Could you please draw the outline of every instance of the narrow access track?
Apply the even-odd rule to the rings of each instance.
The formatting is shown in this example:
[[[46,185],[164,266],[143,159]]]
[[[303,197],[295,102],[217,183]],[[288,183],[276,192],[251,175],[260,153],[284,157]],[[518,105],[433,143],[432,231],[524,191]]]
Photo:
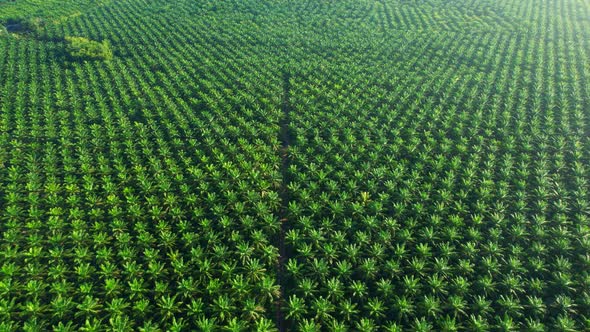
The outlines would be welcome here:
[[[288,259],[285,243],[285,236],[288,226],[288,208],[290,200],[290,195],[288,187],[290,180],[289,169],[291,161],[289,154],[289,149],[294,140],[294,136],[290,128],[290,124],[291,120],[290,115],[291,109],[290,98],[291,82],[290,84],[291,74],[288,70],[283,70],[282,74],[283,86],[283,91],[281,107],[282,113],[282,117],[280,121],[280,129],[279,133],[281,145],[280,151],[281,163],[280,169],[281,175],[281,185],[279,190],[279,194],[281,199],[281,206],[279,212],[279,219],[281,223],[280,231],[278,241],[279,257],[277,273],[277,281],[281,289],[281,295],[276,304],[276,322],[279,332],[285,332],[286,330],[284,313],[283,310],[285,302],[284,293],[286,285],[286,281],[284,277],[284,267]]]

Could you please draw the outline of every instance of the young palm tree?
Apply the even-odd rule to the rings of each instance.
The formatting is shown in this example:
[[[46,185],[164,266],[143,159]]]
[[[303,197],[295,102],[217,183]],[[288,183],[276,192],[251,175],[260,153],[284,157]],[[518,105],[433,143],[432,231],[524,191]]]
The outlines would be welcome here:
[[[399,321],[400,320],[407,320],[408,318],[413,316],[415,312],[415,307],[412,300],[404,295],[405,296],[397,297],[394,300],[394,306],[397,312]]]
[[[161,318],[162,316],[162,321],[168,321],[173,318],[175,313],[179,312],[181,305],[176,300],[176,295],[172,296],[164,295],[159,298],[157,302],[157,306],[160,310]]]
[[[82,326],[80,327],[80,331],[89,332],[96,332],[101,331],[105,328],[102,325],[101,321],[96,318],[87,319],[89,318],[87,318]]]
[[[299,298],[295,295],[291,295],[288,300],[287,307],[287,313],[285,317],[294,321],[300,321],[300,319],[306,315],[307,311],[304,299]]]
[[[196,324],[200,331],[205,332],[212,332],[217,330],[218,326],[217,327],[217,322],[215,318],[210,318],[200,317],[196,322]]]
[[[433,327],[431,323],[427,321],[424,317],[420,317],[422,318],[415,318],[415,319],[412,326],[414,331],[419,332],[425,332],[432,331]]]
[[[490,325],[484,317],[471,315],[469,318],[468,327],[470,330],[475,331],[482,332],[486,332],[491,330],[491,326]]]
[[[447,315],[439,321],[439,326],[441,331],[446,332],[453,332],[457,331],[461,328],[460,327],[457,323],[455,318]]]
[[[315,319],[322,321],[328,321],[332,318],[332,314],[334,310],[334,306],[329,299],[324,298],[320,296],[312,301],[312,308],[315,312]]]
[[[264,316],[263,315],[265,311],[265,310],[264,306],[263,306],[255,300],[253,299],[246,299],[244,305],[243,313],[243,317],[249,321],[254,321],[259,319]]]

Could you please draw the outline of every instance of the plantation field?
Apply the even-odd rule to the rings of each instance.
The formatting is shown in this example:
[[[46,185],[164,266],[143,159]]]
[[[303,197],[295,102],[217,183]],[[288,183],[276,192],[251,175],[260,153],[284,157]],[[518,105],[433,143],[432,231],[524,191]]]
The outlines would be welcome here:
[[[589,0],[202,0],[0,1],[0,331],[589,331],[590,323],[590,6]]]

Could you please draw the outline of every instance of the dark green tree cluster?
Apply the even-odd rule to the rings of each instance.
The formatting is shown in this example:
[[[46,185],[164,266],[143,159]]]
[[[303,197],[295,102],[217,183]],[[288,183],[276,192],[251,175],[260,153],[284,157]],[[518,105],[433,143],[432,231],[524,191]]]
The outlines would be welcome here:
[[[108,60],[112,60],[113,54],[110,44],[107,40],[101,41],[103,42],[94,41],[84,37],[78,37],[66,36],[65,39],[67,43],[66,49],[69,55],[74,58],[81,59]]]

